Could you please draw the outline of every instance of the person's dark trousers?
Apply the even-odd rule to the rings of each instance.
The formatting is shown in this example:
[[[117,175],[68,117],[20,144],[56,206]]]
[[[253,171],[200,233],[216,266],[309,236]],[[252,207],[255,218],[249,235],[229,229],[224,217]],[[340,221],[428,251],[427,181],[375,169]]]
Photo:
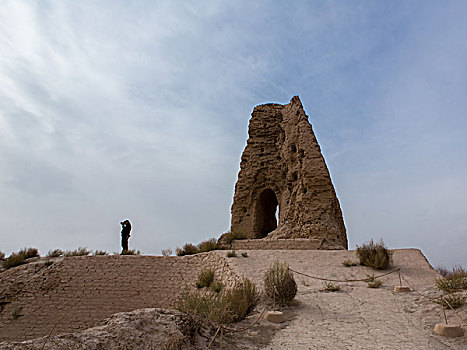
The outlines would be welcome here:
[[[128,242],[129,236],[122,236],[122,240],[121,242],[122,248],[122,252],[128,250]]]

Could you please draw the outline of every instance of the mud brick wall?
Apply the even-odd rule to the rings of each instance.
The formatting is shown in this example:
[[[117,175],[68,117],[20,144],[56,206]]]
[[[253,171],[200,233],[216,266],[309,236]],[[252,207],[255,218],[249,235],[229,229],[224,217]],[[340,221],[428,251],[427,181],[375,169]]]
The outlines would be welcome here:
[[[211,268],[227,287],[232,286],[239,278],[227,263],[222,255],[211,252],[192,256],[176,257],[138,256],[92,256],[59,258],[49,259],[54,262],[49,266],[44,258],[34,262],[7,270],[0,273],[0,341],[19,341],[48,335],[54,327],[53,334],[79,331],[93,326],[115,313],[150,307],[161,307],[170,308],[180,293],[188,285],[194,287],[199,271],[204,268]]]

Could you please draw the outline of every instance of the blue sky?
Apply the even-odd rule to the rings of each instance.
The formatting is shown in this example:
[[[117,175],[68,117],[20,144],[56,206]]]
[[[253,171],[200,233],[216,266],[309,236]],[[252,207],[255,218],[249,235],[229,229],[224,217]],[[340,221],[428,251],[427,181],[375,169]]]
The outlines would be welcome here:
[[[288,103],[292,96],[299,95],[311,121],[333,179],[343,211],[351,249],[371,238],[383,239],[390,248],[420,247],[433,265],[467,265],[467,143],[465,135],[467,128],[467,3],[460,1],[287,1],[133,1],[1,1],[0,10],[0,208],[1,216],[0,249],[8,253],[26,246],[37,246],[44,255],[50,248],[70,249],[85,245],[90,249],[119,250],[119,222],[127,217],[135,224],[129,246],[150,254],[160,254],[160,250],[217,236],[230,229],[230,210],[240,157],[246,142],[249,117],[254,105],[270,102]]]

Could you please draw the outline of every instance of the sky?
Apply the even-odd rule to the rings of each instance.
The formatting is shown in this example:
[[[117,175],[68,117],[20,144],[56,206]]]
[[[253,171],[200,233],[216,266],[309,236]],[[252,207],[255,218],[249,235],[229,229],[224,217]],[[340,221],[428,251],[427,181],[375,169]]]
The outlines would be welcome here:
[[[463,1],[202,1],[46,1],[5,1],[0,2],[0,250],[8,254],[24,247],[37,247],[44,256],[50,248],[74,249],[79,246],[116,252],[120,250],[120,221],[129,218],[133,225],[130,248],[140,249],[143,254],[160,255],[162,250],[219,236],[230,229],[230,210],[241,157],[248,135],[248,122],[254,106],[265,103],[287,103],[298,94],[311,121],[331,175],[342,208],[351,250],[371,239],[382,240],[390,248],[420,248],[433,266],[467,265],[467,20],[467,2]]]

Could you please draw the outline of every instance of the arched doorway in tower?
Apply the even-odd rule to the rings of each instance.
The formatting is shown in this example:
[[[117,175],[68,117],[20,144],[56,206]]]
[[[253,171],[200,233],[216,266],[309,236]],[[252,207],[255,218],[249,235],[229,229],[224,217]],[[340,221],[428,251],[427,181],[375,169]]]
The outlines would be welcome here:
[[[278,201],[276,196],[273,190],[269,189],[265,189],[259,196],[256,204],[255,213],[255,221],[254,230],[255,238],[262,238],[266,237],[269,233],[276,229],[278,224]]]

